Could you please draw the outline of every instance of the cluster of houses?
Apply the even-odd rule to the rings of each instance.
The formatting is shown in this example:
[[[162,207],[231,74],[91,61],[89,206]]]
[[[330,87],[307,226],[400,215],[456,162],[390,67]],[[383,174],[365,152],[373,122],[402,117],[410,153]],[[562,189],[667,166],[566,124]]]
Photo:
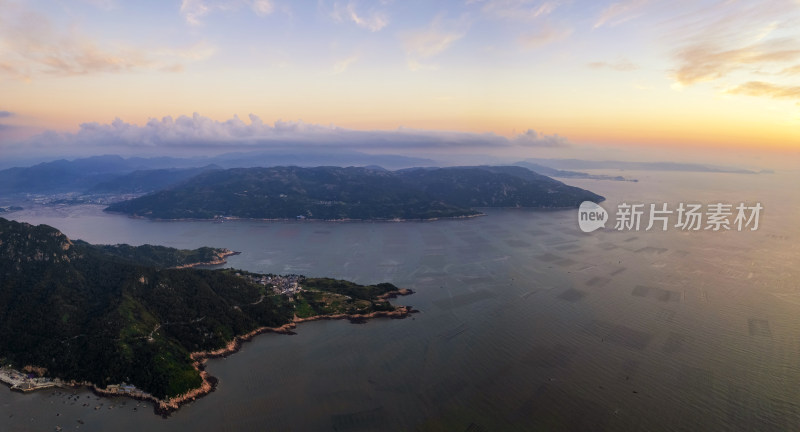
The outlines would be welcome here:
[[[253,281],[265,286],[271,286],[273,290],[276,294],[293,295],[302,290],[302,286],[300,284],[304,276],[296,275],[260,275],[251,277]]]

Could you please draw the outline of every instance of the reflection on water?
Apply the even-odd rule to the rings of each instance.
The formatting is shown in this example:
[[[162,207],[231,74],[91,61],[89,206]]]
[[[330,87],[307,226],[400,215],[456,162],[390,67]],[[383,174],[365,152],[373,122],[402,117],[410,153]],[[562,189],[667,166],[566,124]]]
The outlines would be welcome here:
[[[424,223],[206,222],[153,222],[103,214],[95,207],[26,210],[12,215],[15,219],[51,224],[72,237],[98,243],[155,243],[178,247],[219,246],[241,251],[228,265],[252,271],[330,276],[366,283],[389,281],[417,292],[398,301],[423,311],[407,320],[376,320],[363,325],[327,321],[302,324],[295,336],[263,335],[232,357],[210,361],[208,369],[221,380],[218,390],[163,420],[130,399],[99,399],[82,390],[72,396],[48,392],[26,395],[0,391],[0,421],[14,430],[51,430],[57,425],[84,430],[334,430],[338,431],[421,430],[797,430],[800,425],[800,293],[797,286],[799,198],[781,185],[798,183],[782,176],[636,174],[639,183],[584,181],[572,183],[605,194],[610,214],[621,201],[650,203],[690,201],[762,202],[765,207],[760,231],[719,233],[579,231],[575,211],[490,210],[487,217]]]

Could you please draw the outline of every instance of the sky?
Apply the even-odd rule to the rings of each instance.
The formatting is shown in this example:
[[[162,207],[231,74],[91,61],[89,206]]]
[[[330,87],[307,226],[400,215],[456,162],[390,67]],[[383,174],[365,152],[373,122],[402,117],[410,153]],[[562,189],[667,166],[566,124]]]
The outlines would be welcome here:
[[[351,1],[251,0],[0,0],[0,157],[103,154],[156,155],[210,154],[245,149],[326,147],[413,155],[469,153],[513,157],[573,157],[645,160],[717,160],[738,164],[758,164],[761,158],[797,162],[800,151],[800,0],[740,1],[671,0],[573,1],[487,0],[436,1],[396,0]]]

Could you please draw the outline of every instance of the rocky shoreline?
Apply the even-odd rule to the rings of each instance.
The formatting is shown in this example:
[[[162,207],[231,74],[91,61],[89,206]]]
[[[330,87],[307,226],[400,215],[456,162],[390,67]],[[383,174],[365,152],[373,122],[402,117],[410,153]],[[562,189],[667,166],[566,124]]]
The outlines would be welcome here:
[[[362,323],[369,319],[385,317],[395,319],[403,319],[413,313],[419,312],[408,306],[398,306],[392,311],[378,311],[363,315],[349,314],[322,315],[305,318],[294,317],[291,322],[278,327],[262,327],[242,335],[234,337],[225,347],[216,350],[196,352],[192,353],[193,367],[199,372],[202,379],[201,386],[186,393],[166,400],[151,397],[150,401],[155,403],[154,408],[155,412],[165,417],[180,408],[180,406],[193,401],[214,391],[217,384],[217,379],[209,374],[205,369],[207,359],[225,357],[239,351],[243,343],[252,340],[255,336],[266,333],[273,333],[293,335],[297,324],[311,321],[347,319],[354,323]],[[411,290],[407,290],[409,295]]]
[[[346,319],[355,324],[365,323],[370,319],[379,318],[403,319],[414,313],[420,312],[409,306],[397,306],[393,311],[377,311],[366,314],[347,314],[321,315],[305,318],[300,318],[295,315],[292,321],[278,327],[260,327],[242,335],[236,336],[223,347],[212,351],[203,351],[191,353],[192,365],[198,372],[202,380],[200,387],[191,390],[181,395],[167,399],[161,399],[139,390],[131,393],[109,390],[112,386],[101,388],[90,382],[75,382],[63,383],[57,387],[68,388],[87,387],[93,394],[104,397],[115,396],[122,396],[141,401],[152,402],[154,407],[154,412],[166,418],[182,406],[210,393],[216,389],[218,380],[206,371],[206,364],[208,359],[226,357],[239,351],[242,347],[243,343],[252,340],[255,336],[266,333],[275,333],[289,335],[297,334],[293,331],[300,323],[313,321]],[[392,298],[413,294],[411,289],[401,289],[383,294],[380,298]]]

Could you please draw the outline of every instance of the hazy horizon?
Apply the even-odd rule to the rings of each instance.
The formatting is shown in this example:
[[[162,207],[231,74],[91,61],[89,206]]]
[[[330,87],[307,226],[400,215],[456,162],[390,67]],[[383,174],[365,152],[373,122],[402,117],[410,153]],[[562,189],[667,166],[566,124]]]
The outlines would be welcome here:
[[[5,0],[0,3],[0,144],[4,158],[79,157],[99,154],[192,156],[287,147],[295,152],[344,150],[409,155],[487,155],[498,158],[568,158],[675,161],[767,168],[791,167],[798,155],[800,115],[798,84],[800,4],[792,0],[746,2],[705,1],[680,3],[636,0],[582,3],[522,0],[473,0],[462,2],[323,1],[302,5],[278,0],[193,0],[131,4],[115,0],[88,0],[69,2]]]

